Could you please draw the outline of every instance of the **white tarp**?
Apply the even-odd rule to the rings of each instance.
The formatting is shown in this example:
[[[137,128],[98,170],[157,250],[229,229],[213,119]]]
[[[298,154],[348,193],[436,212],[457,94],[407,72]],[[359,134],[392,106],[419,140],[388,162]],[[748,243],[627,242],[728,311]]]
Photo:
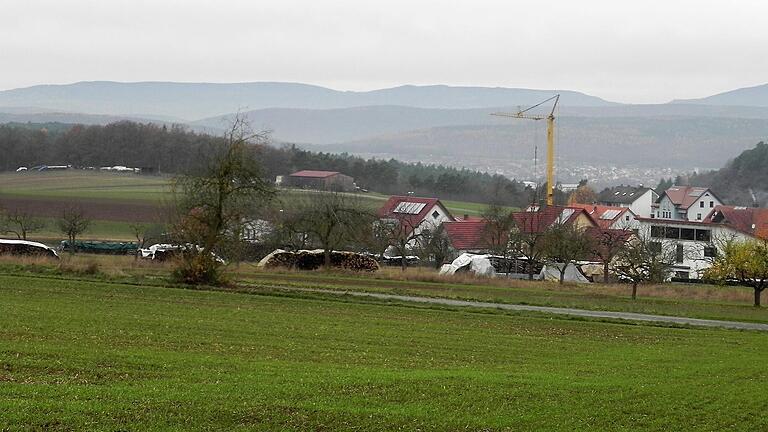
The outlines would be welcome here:
[[[442,274],[453,274],[460,269],[467,267],[469,271],[478,275],[489,276],[495,275],[495,270],[489,259],[489,255],[476,255],[465,253],[458,257],[450,264],[446,264],[442,266],[439,273]]]
[[[562,269],[564,264],[560,263],[549,263],[544,265],[540,273],[540,278],[549,281],[559,281],[560,277],[560,269]],[[565,270],[564,281],[580,283],[590,283],[588,279],[584,276],[574,264],[568,263]]]

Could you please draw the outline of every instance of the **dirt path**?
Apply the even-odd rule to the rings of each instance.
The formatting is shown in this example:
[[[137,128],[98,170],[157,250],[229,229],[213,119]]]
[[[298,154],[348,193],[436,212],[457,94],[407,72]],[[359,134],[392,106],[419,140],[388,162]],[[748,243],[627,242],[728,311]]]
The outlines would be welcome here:
[[[768,331],[768,324],[730,321],[712,320],[625,312],[599,311],[569,308],[521,305],[488,302],[470,301],[436,298],[350,291],[336,291],[320,289],[280,287],[274,287],[278,289],[292,291],[319,293],[343,296],[366,297],[379,299],[463,307],[486,308],[516,311],[530,311],[551,314],[593,318],[605,318],[632,321],[651,322],[732,329]]]

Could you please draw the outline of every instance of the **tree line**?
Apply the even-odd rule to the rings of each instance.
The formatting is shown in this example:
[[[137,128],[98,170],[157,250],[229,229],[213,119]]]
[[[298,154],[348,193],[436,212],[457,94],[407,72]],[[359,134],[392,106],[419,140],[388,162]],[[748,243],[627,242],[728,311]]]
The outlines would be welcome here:
[[[15,124],[0,125],[0,170],[7,171],[23,166],[30,167],[42,165],[71,165],[75,167],[95,167],[121,165],[141,168],[146,172],[173,174],[186,173],[205,165],[208,158],[224,145],[224,138],[195,132],[178,125],[172,126],[121,121],[107,125]],[[466,200],[483,203],[502,202],[507,206],[523,207],[531,203],[535,193],[521,183],[500,175],[423,163],[406,163],[395,160],[367,159],[351,155],[308,151],[291,144],[276,145],[267,141],[250,144],[256,151],[264,179],[271,181],[278,175],[285,175],[298,170],[307,169],[338,171],[353,177],[360,188],[386,194],[408,194],[435,196],[445,199]]]

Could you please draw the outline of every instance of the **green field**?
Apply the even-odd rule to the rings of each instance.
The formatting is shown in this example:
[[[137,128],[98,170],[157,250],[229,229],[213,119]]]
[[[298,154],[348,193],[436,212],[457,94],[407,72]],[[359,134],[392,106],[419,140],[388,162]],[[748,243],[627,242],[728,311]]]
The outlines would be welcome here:
[[[104,282],[8,275],[0,276],[0,429],[79,430],[424,430],[686,430],[765,430],[768,426],[765,357],[768,352],[768,338],[760,333],[615,324],[483,311],[463,311],[323,298],[305,298],[179,289]]]

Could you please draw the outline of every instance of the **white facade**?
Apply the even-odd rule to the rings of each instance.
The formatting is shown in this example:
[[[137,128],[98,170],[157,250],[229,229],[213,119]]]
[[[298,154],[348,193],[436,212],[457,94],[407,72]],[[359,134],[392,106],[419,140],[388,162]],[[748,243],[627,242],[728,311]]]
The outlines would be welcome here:
[[[645,193],[636,199],[630,204],[628,206],[636,216],[645,218],[649,218],[653,213],[653,205],[658,198],[658,194],[652,189],[648,189]]]
[[[640,228],[638,235],[647,240],[661,243],[662,247],[670,249],[674,248],[676,261],[671,277],[698,279],[702,277],[704,271],[711,266],[717,253],[722,252],[722,245],[728,240],[745,241],[753,238],[726,225],[709,224],[694,221],[686,222],[674,222],[670,219],[643,219],[639,221]]]
[[[676,205],[667,194],[664,194],[655,207],[653,217],[661,219],[696,221],[703,221],[711,211],[722,203],[711,191],[707,189],[687,208],[680,205]]]

